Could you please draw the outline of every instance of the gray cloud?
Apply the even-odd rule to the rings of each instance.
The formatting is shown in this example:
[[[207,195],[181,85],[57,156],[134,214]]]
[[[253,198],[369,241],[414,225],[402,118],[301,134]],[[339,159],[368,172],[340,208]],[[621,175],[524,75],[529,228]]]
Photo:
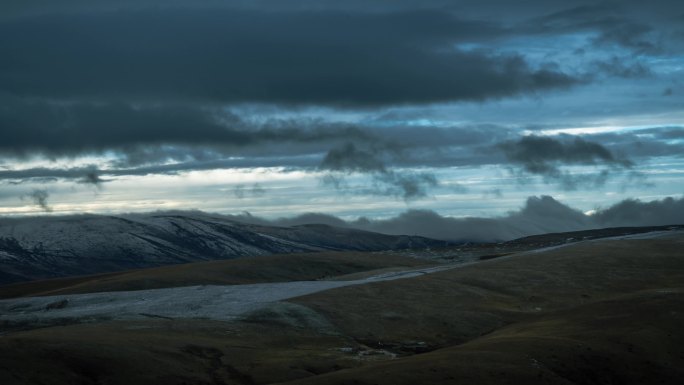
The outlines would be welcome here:
[[[90,155],[112,152],[118,157],[115,168],[129,168],[162,163],[178,163],[180,169],[191,163],[205,164],[230,157],[235,164],[249,162],[236,160],[240,157],[251,158],[254,166],[271,165],[278,158],[285,166],[306,163],[310,166],[315,164],[321,154],[336,146],[348,141],[361,145],[391,147],[403,156],[391,158],[393,164],[405,166],[419,165],[434,166],[485,163],[492,163],[492,155],[479,149],[513,137],[514,130],[497,126],[413,127],[398,122],[391,125],[379,126],[329,122],[308,118],[276,119],[254,122],[218,107],[206,107],[172,104],[157,104],[133,105],[122,103],[52,103],[6,96],[0,98],[0,127],[7,129],[0,145],[0,155],[24,157],[35,153],[49,157]]]
[[[130,121],[145,120],[149,125],[134,124],[126,129],[127,113],[118,121],[122,128],[110,134],[110,141],[100,139],[97,133],[111,123],[99,124],[96,120],[86,124],[72,124],[69,132],[51,132],[49,124],[26,124],[19,135],[9,132],[0,146],[0,151],[8,155],[19,155],[42,151],[47,156],[69,155],[74,156],[97,153],[107,149],[121,156],[104,173],[111,176],[168,173],[216,168],[285,166],[314,168],[323,160],[324,168],[333,170],[370,169],[372,164],[349,164],[365,161],[373,164],[377,172],[392,166],[406,167],[480,164],[502,161],[504,157],[478,150],[513,137],[514,131],[498,126],[471,126],[443,128],[394,125],[386,127],[377,127],[323,122],[310,119],[271,121],[262,124],[249,123],[231,114],[226,115],[231,123],[206,117],[200,109],[188,109],[188,119],[170,119],[163,116],[168,112],[173,117],[173,108],[169,106],[137,111],[125,108],[128,113],[145,115],[150,119],[131,117]],[[37,168],[18,170],[0,170],[0,179],[55,177],[71,179],[84,177],[94,166],[67,169],[49,168]],[[34,114],[27,112],[23,118],[27,123]],[[71,115],[74,111],[66,109],[63,114]],[[353,156],[344,152],[354,150]],[[103,114],[104,119],[111,114]],[[212,124],[202,124],[207,120]]]
[[[269,221],[246,214],[231,217],[236,220],[254,223],[287,226],[315,223],[320,223],[334,226],[349,227],[390,234],[420,235],[432,238],[456,241],[480,241],[484,242],[503,241],[536,234],[573,231],[610,227],[639,226],[651,226],[677,224],[684,224],[684,198],[669,198],[647,202],[631,199],[623,201],[604,209],[598,209],[594,215],[587,215],[560,202],[549,196],[529,197],[521,209],[500,217],[488,218],[469,217],[463,218],[446,217],[429,210],[409,210],[395,217],[387,219],[374,219],[362,218],[351,221],[345,221],[332,215],[310,213],[290,218],[285,218]]]
[[[497,217],[467,217],[461,218],[444,216],[430,210],[408,210],[394,217],[383,219],[378,219],[363,217],[353,220],[345,220],[333,215],[318,213],[306,213],[295,216],[270,220],[255,216],[247,212],[237,215],[225,215],[229,219],[241,222],[263,225],[294,226],[309,224],[324,224],[332,226],[345,227],[396,235],[416,235],[452,241],[489,242],[503,241],[538,234],[574,231],[613,227],[680,225],[684,224],[684,195],[678,198],[668,197],[660,200],[646,201],[635,199],[627,199],[607,207],[597,208],[593,214],[589,215],[558,201],[550,196],[530,196],[520,209]],[[52,210],[48,203],[49,193],[45,190],[36,189],[21,199],[29,199],[46,211]]]
[[[632,19],[631,14],[638,8],[625,3],[603,1],[592,5],[583,4],[574,6],[570,3],[568,8],[531,20],[527,27],[530,32],[535,31],[542,33],[573,33],[591,31],[598,33],[593,40],[594,45],[600,48],[617,46],[628,49],[636,53],[656,53],[662,49],[652,26],[644,22],[638,22]],[[667,6],[674,6],[674,1]]]
[[[401,157],[401,152],[394,148],[379,145],[368,149],[362,149],[351,142],[344,145],[330,150],[326,155],[319,166],[320,170],[330,171],[327,175],[323,177],[323,182],[339,188],[348,187],[344,180],[344,176],[354,173],[363,173],[372,176],[373,185],[371,189],[366,188],[362,189],[352,188],[358,192],[368,193],[377,195],[398,196],[406,200],[421,198],[427,196],[429,188],[437,186],[438,182],[434,174],[423,172],[400,172],[390,169],[385,165],[386,159]]]
[[[80,182],[84,182],[90,179],[88,175],[91,173],[98,175],[98,171],[93,167],[90,166],[86,167],[60,168],[45,168],[41,167],[17,170],[0,170],[0,180],[8,181],[12,184],[21,184],[28,180],[34,181],[34,182],[43,180],[46,182],[53,182],[62,179],[75,180]]]
[[[4,98],[3,105],[0,109],[0,126],[6,128],[7,135],[0,145],[0,152],[21,155],[33,152],[39,152],[54,156],[101,152],[110,149],[125,149],[138,145],[152,145],[163,143],[201,144],[215,142],[239,143],[244,144],[252,141],[252,134],[221,125],[209,114],[199,109],[182,106],[151,106],[147,108],[136,108],[123,103],[111,104],[79,103],[65,105],[12,98]],[[225,119],[236,121],[230,114],[226,114]]]
[[[377,12],[393,12],[414,9],[445,9],[453,11],[460,10],[463,14],[474,15],[488,14],[494,16],[508,15],[515,19],[533,14],[544,15],[562,10],[585,6],[591,3],[604,5],[604,9],[611,10],[633,9],[638,10],[648,10],[656,14],[664,14],[680,20],[684,12],[684,6],[677,0],[654,0],[648,3],[638,0],[614,0],[589,2],[585,0],[531,0],[514,4],[507,0],[488,0],[484,3],[480,0],[460,0],[457,4],[449,0],[350,0],[343,2],[332,0],[164,0],[62,0],[57,4],[50,0],[4,0],[0,6],[1,14],[7,18],[48,13],[57,13],[108,11],[124,9],[166,8],[171,7],[200,8],[227,8],[287,10],[335,10]]]
[[[99,189],[102,189],[102,184],[110,180],[102,179],[99,174],[99,171],[95,169],[92,169],[77,181],[77,183],[91,185]]]
[[[319,167],[324,170],[348,172],[375,172],[384,173],[386,170],[384,163],[379,157],[379,153],[386,149],[377,148],[366,150],[358,148],[355,144],[349,142],[340,147],[331,149],[326,155]]]
[[[54,158],[108,153],[118,157],[92,179],[81,169],[2,170],[0,178],[20,184],[22,175],[45,181],[63,177],[101,187],[102,176],[141,175],[232,167],[283,166],[331,171],[328,181],[342,185],[344,175],[362,172],[372,177],[372,185],[357,191],[410,198],[426,196],[438,181],[430,173],[399,171],[403,168],[512,164],[524,175],[539,175],[566,188],[601,185],[614,171],[629,169],[628,162],[615,154],[629,154],[629,158],[675,154],[681,145],[658,138],[615,141],[611,146],[597,139],[615,158],[610,161],[594,150],[591,164],[571,159],[519,160],[515,151],[490,152],[495,143],[515,143],[518,129],[499,127],[413,127],[379,112],[377,121],[355,126],[301,119],[268,121],[257,112],[251,121],[244,103],[266,103],[278,111],[307,111],[302,105],[333,106],[330,116],[340,112],[337,107],[353,107],[365,112],[385,106],[458,101],[479,101],[565,88],[584,82],[587,71],[625,78],[656,75],[646,64],[677,42],[669,34],[681,19],[682,2],[671,1],[635,2],[533,1],[513,4],[506,1],[389,0],[336,2],[325,0],[267,1],[65,0],[57,3],[43,0],[9,1],[0,4],[0,51],[5,59],[0,64],[0,156],[19,158],[39,154]],[[568,35],[589,39],[584,60],[573,73],[563,71],[514,40],[523,37],[536,46],[535,38],[562,37]],[[580,179],[566,172],[565,165],[595,164],[597,173]],[[347,142],[353,143],[355,154],[339,153]],[[574,145],[563,142],[561,147],[575,151]]]
[[[251,123],[221,108],[171,104],[150,104],[137,106],[121,103],[49,103],[0,95],[0,126],[3,130],[3,140],[0,144],[0,154],[23,156],[38,153],[52,157],[97,154],[110,150],[116,151],[124,157],[121,166],[139,165],[154,162],[159,162],[215,159],[221,155],[233,155],[237,149],[242,150],[264,145],[287,142],[291,152],[301,152],[311,151],[310,145],[352,139],[368,139],[370,135],[351,125],[339,123],[325,123],[311,119],[287,120],[273,120],[262,123]],[[313,147],[314,152],[321,151],[320,147]]]
[[[517,141],[502,143],[500,147],[511,161],[523,165],[530,173],[543,173],[554,167],[549,163],[578,164],[596,164],[600,163],[618,165],[626,168],[631,165],[629,161],[616,158],[609,150],[597,143],[587,141],[579,137],[568,137],[554,138],[546,136],[537,136],[532,135],[523,137]]]
[[[680,198],[668,197],[662,200],[656,200],[648,202],[644,202],[637,199],[628,199],[607,208],[598,210],[592,218],[595,222],[602,226],[610,227],[621,226],[643,226],[675,224],[684,224],[684,197]]]
[[[584,1],[533,1],[514,5],[504,1],[458,1],[352,1],[348,2],[316,1],[73,1],[50,2],[38,0],[3,2],[0,23],[0,48],[9,58],[0,67],[0,91],[23,96],[65,100],[69,99],[200,102],[300,104],[363,106],[490,99],[576,85],[579,79],[539,63],[531,64],[519,54],[502,54],[499,49],[508,37],[557,35],[596,32],[594,49],[616,46],[638,53],[654,54],[662,51],[661,41],[678,21],[674,15],[684,10],[680,2],[664,0],[644,4],[634,1],[588,3]],[[492,51],[453,49],[459,44],[476,44],[494,42]]]
[[[427,195],[436,182],[428,173],[401,171],[417,167],[441,167],[491,165],[513,166],[518,176],[539,175],[568,189],[599,185],[615,173],[633,173],[630,162],[624,154],[628,154],[634,163],[653,157],[672,156],[680,157],[684,152],[684,128],[677,126],[656,127],[630,132],[583,135],[577,142],[571,136],[549,137],[520,137],[517,131],[499,126],[470,126],[443,128],[393,125],[385,128],[320,123],[303,120],[253,127],[245,124],[244,132],[254,135],[252,145],[240,147],[212,144],[201,146],[174,145],[126,146],[123,158],[101,171],[96,167],[7,169],[0,170],[0,180],[15,184],[26,180],[50,182],[58,178],[85,182],[89,173],[95,173],[101,179],[130,175],[173,174],[182,172],[232,168],[271,167],[330,171],[326,181],[345,190],[345,177],[353,173],[364,173],[375,178],[375,184],[354,190],[361,193],[406,197]],[[580,176],[567,174],[565,166],[584,164],[596,166],[595,174]],[[162,142],[163,136],[154,139]],[[258,137],[265,131],[265,138]]]
[[[291,226],[294,226],[310,224],[321,224],[340,227],[350,227],[348,222],[333,215],[318,213],[305,213],[292,217],[280,218],[276,220],[269,220],[255,216],[254,216],[248,212],[245,212],[239,215],[229,215],[227,216],[233,219],[242,222],[264,225]]]
[[[658,53],[661,49],[659,43],[653,36],[653,28],[644,24],[624,20],[620,21],[610,20],[604,20],[601,27],[602,31],[601,35],[595,40],[597,45],[609,45],[616,44],[630,49],[638,53]]]
[[[593,65],[598,72],[611,76],[623,78],[642,78],[653,74],[652,73],[651,69],[644,63],[629,57],[619,57],[613,56],[610,60],[594,61]]]
[[[21,199],[28,199],[32,201],[36,205],[40,207],[43,211],[48,212],[52,212],[52,207],[48,205],[48,200],[50,195],[47,189],[35,189],[31,191],[31,192],[21,196]]]
[[[680,140],[684,139],[684,126],[665,126],[661,127],[656,127],[644,129],[637,131],[637,134],[644,134],[658,140]]]
[[[481,22],[458,19],[450,12],[431,10],[381,13],[328,11],[270,11],[198,7],[119,10],[114,12],[57,13],[0,21],[0,48],[8,59],[3,62],[0,74],[0,91],[22,96],[63,99],[163,101],[216,101],[233,103],[258,102],[266,103],[365,106],[462,100],[481,100],[570,86],[578,82],[572,76],[553,70],[533,67],[519,55],[454,49],[454,44],[500,34],[499,27]]]
[[[529,198],[522,209],[499,218],[457,218],[445,217],[428,210],[410,210],[396,217],[385,220],[366,220],[362,219],[351,224],[369,230],[392,234],[402,233],[428,236],[439,239],[467,241],[492,241],[507,240],[538,233],[579,230],[588,226],[589,222],[584,214],[561,203],[547,196]]]
[[[375,185],[355,190],[359,192],[399,196],[426,195],[434,184],[429,173],[396,171],[419,167],[443,167],[492,165],[513,166],[519,176],[540,175],[551,183],[559,183],[568,189],[599,185],[614,173],[633,172],[627,153],[634,163],[653,157],[672,156],[680,157],[684,152],[684,128],[677,126],[654,127],[631,132],[584,135],[575,142],[571,136],[549,137],[520,137],[516,130],[498,126],[460,126],[446,128],[401,126],[371,127],[300,121],[290,121],[252,126],[237,119],[244,135],[253,135],[248,146],[237,147],[214,143],[201,146],[177,145],[123,146],[123,157],[104,170],[98,170],[96,165],[70,168],[0,169],[0,181],[16,184],[26,180],[51,182],[59,178],[85,182],[88,174],[94,172],[100,178],[133,175],[165,174],[216,169],[262,167],[285,167],[289,169],[323,170],[330,172],[327,182],[345,189],[344,177],[356,172],[377,176]],[[566,173],[565,165],[596,165],[596,173],[580,178]],[[153,140],[161,142],[165,139],[160,135]],[[399,187],[402,183],[408,186],[403,190]]]
[[[524,173],[541,176],[548,182],[559,182],[563,188],[570,190],[575,189],[580,185],[589,186],[600,186],[605,183],[611,171],[630,169],[633,165],[630,160],[616,157],[610,150],[598,143],[585,140],[580,137],[561,136],[557,138],[529,135],[518,140],[505,142],[498,145],[510,163]],[[574,175],[562,168],[573,165],[604,166],[592,175]]]
[[[637,131],[614,133],[603,133],[584,136],[589,140],[598,142],[610,149],[613,154],[629,154],[630,158],[635,159],[639,158],[666,157],[670,156],[681,157],[684,153],[684,143],[680,140],[684,138],[684,127],[676,126],[666,126],[662,127],[657,127],[641,129]]]

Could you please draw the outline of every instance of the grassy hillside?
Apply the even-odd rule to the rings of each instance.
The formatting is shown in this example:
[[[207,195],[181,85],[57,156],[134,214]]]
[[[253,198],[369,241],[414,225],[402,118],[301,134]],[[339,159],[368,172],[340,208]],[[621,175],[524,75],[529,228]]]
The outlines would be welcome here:
[[[684,234],[675,232],[651,239],[604,240],[578,243],[559,248],[508,256],[415,278],[346,287],[297,298],[234,320],[162,319],[77,324],[9,333],[0,338],[0,383],[7,384],[266,384],[270,383],[319,384],[679,384],[684,376],[684,261]],[[267,274],[280,274],[279,278],[324,273],[320,267],[340,262],[338,253],[315,261],[306,258],[298,260],[299,270],[284,270],[281,259],[261,259],[259,274],[245,265],[244,270],[226,269],[245,279],[269,279]],[[202,273],[186,273],[194,280],[215,279],[209,268]],[[181,273],[168,273],[166,282],[183,282]],[[400,259],[365,267],[387,268],[387,264],[409,261]]]

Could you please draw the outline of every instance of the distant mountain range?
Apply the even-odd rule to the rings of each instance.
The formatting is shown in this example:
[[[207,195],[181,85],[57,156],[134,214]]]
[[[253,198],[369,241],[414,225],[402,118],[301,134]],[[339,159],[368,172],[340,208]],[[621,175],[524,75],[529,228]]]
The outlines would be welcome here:
[[[395,236],[324,225],[304,225],[288,227],[277,227],[241,223],[219,216],[202,213],[184,213],[180,214],[143,214],[112,216],[90,215],[5,219],[0,222],[0,284],[38,279],[100,273],[199,261],[278,254],[334,250],[375,251],[448,246],[448,242],[413,236]]]

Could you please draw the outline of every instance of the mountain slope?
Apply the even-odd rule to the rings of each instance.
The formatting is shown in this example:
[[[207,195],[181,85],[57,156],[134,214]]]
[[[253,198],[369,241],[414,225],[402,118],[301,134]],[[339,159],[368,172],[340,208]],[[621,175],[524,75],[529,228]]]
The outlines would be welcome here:
[[[97,216],[93,215],[15,219],[4,219],[0,225],[0,284],[36,279],[100,273],[191,262],[253,256],[333,250],[368,251],[442,246],[448,243],[415,236],[392,236],[356,230],[319,225],[310,225],[287,227],[273,227],[239,223],[222,217],[199,213],[159,214],[116,216]]]

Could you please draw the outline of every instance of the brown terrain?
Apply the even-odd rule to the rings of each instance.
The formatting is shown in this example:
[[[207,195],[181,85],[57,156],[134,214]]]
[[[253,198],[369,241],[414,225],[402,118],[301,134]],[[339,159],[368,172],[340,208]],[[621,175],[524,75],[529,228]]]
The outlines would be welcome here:
[[[86,319],[53,326],[18,331],[6,330],[0,337],[0,384],[528,384],[681,384],[684,374],[684,232],[672,231],[634,238],[583,241],[559,247],[511,254],[501,249],[499,257],[417,277],[349,286],[291,299],[232,320],[154,318],[125,321],[90,322]],[[3,298],[210,284],[233,284],[322,279],[348,279],[381,271],[402,270],[424,265],[429,261],[379,253],[326,253],[277,256],[183,265],[121,273],[11,285],[0,289]]]
[[[27,296],[88,293],[110,291],[139,290],[198,285],[229,285],[271,282],[279,282],[313,280],[390,267],[412,267],[429,265],[430,261],[422,260],[396,255],[387,255],[379,253],[347,252],[320,252],[318,253],[288,254],[239,259],[212,261],[143,269],[81,277],[61,278],[0,286],[0,299]]]

